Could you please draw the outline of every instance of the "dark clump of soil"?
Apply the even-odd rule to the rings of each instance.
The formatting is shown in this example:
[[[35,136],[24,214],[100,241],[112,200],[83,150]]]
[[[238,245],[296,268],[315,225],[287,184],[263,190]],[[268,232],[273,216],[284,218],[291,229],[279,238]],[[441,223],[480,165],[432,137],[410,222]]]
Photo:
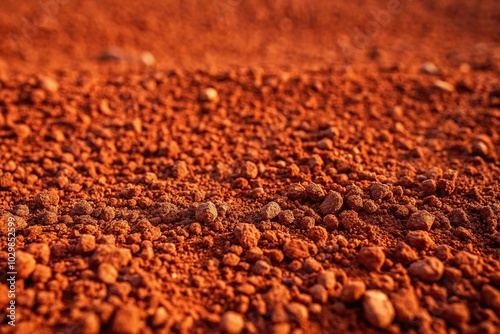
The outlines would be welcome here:
[[[25,55],[1,54],[11,67],[0,74],[0,267],[7,268],[7,227],[10,216],[15,219],[17,242],[16,328],[7,325],[6,313],[1,313],[0,333],[197,333],[214,332],[237,333],[496,333],[500,327],[500,150],[499,67],[493,51],[479,60],[460,47],[451,55],[439,50],[440,66],[418,61],[422,54],[433,60],[427,50],[409,51],[410,58],[402,58],[393,50],[351,63],[313,59],[306,53],[274,68],[244,60],[246,54],[217,50],[242,66],[223,66],[222,55],[213,64],[223,68],[173,69],[168,61],[155,67],[149,54],[106,53],[106,57],[90,57],[90,36],[81,36],[73,49],[63,48],[71,31],[59,32],[57,25],[76,28],[65,13],[76,4],[69,2],[30,46]],[[270,6],[254,0],[254,11],[242,15],[246,2],[222,1],[227,25],[240,15],[270,23]],[[73,69],[50,62],[43,69],[40,41],[45,41],[57,34],[58,60],[74,57],[83,63]],[[276,38],[289,30],[289,21],[304,24],[295,14],[305,9],[275,5],[274,10],[282,16],[278,26],[258,27]],[[120,34],[140,38],[140,29],[155,31],[164,26],[153,13]],[[209,26],[205,42],[182,51],[193,56],[217,43],[221,26]],[[449,24],[451,8],[433,8],[425,0],[416,12],[430,16],[435,10],[443,14],[443,21],[462,32],[460,23]],[[495,30],[483,22],[467,31],[466,37],[483,36],[498,49],[498,38],[487,36]],[[329,21],[318,13],[318,22],[311,18],[299,40],[307,40],[307,31],[323,31]],[[6,274],[0,280],[0,308],[5,311],[9,302]],[[388,31],[404,31],[416,42],[420,26],[401,26],[401,30],[389,25]],[[94,37],[98,46],[120,30],[110,22],[110,30]],[[333,8],[325,4],[324,11],[342,10],[353,17],[354,4]],[[131,19],[134,13],[118,9],[107,1],[110,11]],[[389,40],[385,32],[371,42],[381,49]],[[288,36],[280,47],[297,49],[300,43]],[[443,27],[437,27],[429,38],[438,45]],[[35,63],[23,69],[23,65],[36,50]],[[385,6],[384,2],[367,1],[366,8]],[[172,29],[176,34],[183,28],[177,16]],[[459,10],[454,15],[468,23],[471,18]],[[152,1],[147,14],[162,6],[159,1]],[[95,11],[90,3],[82,7],[83,14]],[[18,8],[36,10],[35,1]],[[185,36],[201,28],[192,23]],[[160,45],[185,43],[178,38]],[[498,6],[492,1],[484,1],[485,8]],[[313,66],[306,66],[299,60],[308,58]],[[157,49],[149,49],[162,61]],[[474,1],[463,1],[472,9]]]

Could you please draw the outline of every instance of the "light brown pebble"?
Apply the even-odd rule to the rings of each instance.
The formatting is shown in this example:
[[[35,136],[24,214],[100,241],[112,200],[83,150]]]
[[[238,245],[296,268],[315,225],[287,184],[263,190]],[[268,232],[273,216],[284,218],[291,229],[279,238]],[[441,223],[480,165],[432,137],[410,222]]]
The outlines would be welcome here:
[[[402,289],[391,295],[391,300],[396,311],[396,316],[399,322],[408,323],[414,320],[418,315],[420,307],[418,297],[417,297],[413,288],[405,288],[407,289]]]
[[[309,288],[309,292],[314,301],[315,301],[319,303],[325,303],[328,299],[328,292],[326,288],[322,285],[320,284],[316,284]]]
[[[308,310],[306,306],[300,303],[296,302],[290,302],[286,307],[286,309],[291,318],[300,324],[301,323],[303,323],[308,320],[309,316],[309,314]]]
[[[434,257],[426,257],[425,259],[415,262],[411,264],[408,271],[411,276],[414,276],[426,281],[431,282],[439,281],[443,275],[444,269],[444,265],[438,258]]]
[[[372,325],[379,328],[383,329],[389,327],[392,323],[395,317],[395,310],[391,302],[386,294],[381,291],[377,290],[369,290],[364,293],[363,299],[363,306],[364,316],[367,321]]]
[[[33,255],[23,251],[16,251],[16,261],[15,268],[17,271],[17,279],[25,279],[29,278],[34,271],[36,267],[36,261]],[[16,271],[9,268],[7,271]]]
[[[27,252],[33,255],[37,263],[46,264],[48,264],[50,259],[50,255],[51,253],[50,248],[47,244],[41,243],[34,243],[29,245],[26,249]]]
[[[311,201],[317,202],[321,200],[325,197],[325,192],[322,186],[318,184],[314,183],[310,183],[306,188],[306,194]]]
[[[426,250],[435,245],[428,232],[419,230],[417,231],[409,231],[405,238],[406,243],[411,246],[418,249],[422,249]]]
[[[96,247],[96,240],[94,236],[90,234],[85,234],[81,235],[78,241],[76,246],[77,250],[81,253],[86,253],[94,251]]]
[[[280,206],[276,202],[272,201],[263,206],[260,212],[261,218],[265,220],[268,219],[272,219],[276,217],[280,214],[281,210]]]
[[[376,182],[371,185],[370,190],[370,194],[372,199],[376,201],[380,200],[386,197],[390,192],[390,187],[387,185],[383,184],[379,182]]]
[[[103,282],[107,284],[110,284],[115,283],[118,277],[118,272],[116,268],[112,265],[108,263],[104,263],[100,264],[97,271],[97,275],[99,279]]]
[[[240,261],[240,257],[233,253],[228,253],[223,256],[222,263],[226,266],[233,267],[237,266]]]
[[[217,90],[211,87],[205,89],[200,92],[199,99],[202,101],[209,102],[213,102],[217,100],[218,98],[218,94]]]
[[[245,248],[252,248],[257,246],[261,236],[260,232],[253,224],[241,223],[234,229],[234,234],[240,245]]]
[[[242,167],[241,174],[241,176],[247,178],[251,179],[255,179],[258,176],[259,170],[257,166],[254,162],[249,161],[245,161]]]
[[[93,211],[92,205],[88,202],[85,200],[81,200],[74,203],[72,210],[72,214],[75,215],[90,215]]]
[[[217,210],[217,209],[214,203],[210,202],[207,202],[199,204],[196,210],[196,215],[195,215],[197,220],[203,223],[208,223],[212,222],[216,220],[218,215]]]
[[[272,266],[268,263],[266,261],[260,260],[256,262],[253,268],[253,272],[258,275],[262,275],[263,276],[268,274],[271,272]]]
[[[336,282],[336,277],[334,272],[330,270],[326,270],[319,273],[317,277],[317,283],[323,285],[327,290],[331,290],[335,288]]]
[[[232,311],[228,311],[223,314],[223,315],[220,322],[221,330],[229,334],[236,334],[240,333],[244,329],[245,323],[243,316],[239,313]]]
[[[435,217],[427,211],[425,210],[421,210],[411,214],[407,224],[407,228],[413,230],[418,230],[429,231],[434,223]]]
[[[359,251],[357,259],[360,264],[366,268],[371,271],[380,271],[385,261],[386,257],[381,247],[373,246],[371,247],[364,247]]]
[[[331,214],[335,213],[340,210],[343,204],[343,199],[341,194],[337,192],[333,191],[330,191],[326,196],[324,200],[320,206],[320,210],[322,214]]]
[[[462,302],[457,302],[459,303],[454,303],[445,305],[442,310],[441,317],[449,323],[454,326],[458,327],[470,321],[470,313],[468,308],[466,304]]]
[[[340,298],[345,302],[350,303],[352,303],[357,301],[362,298],[362,297],[366,290],[366,286],[364,282],[355,280],[357,281],[351,281],[346,283],[343,287]]]
[[[139,333],[142,326],[140,318],[139,308],[131,305],[124,305],[116,310],[111,324],[111,332],[118,334],[134,334]]]
[[[283,251],[286,256],[292,259],[299,259],[306,258],[310,256],[309,247],[308,243],[305,242],[301,240],[293,240],[286,243],[283,248]]]

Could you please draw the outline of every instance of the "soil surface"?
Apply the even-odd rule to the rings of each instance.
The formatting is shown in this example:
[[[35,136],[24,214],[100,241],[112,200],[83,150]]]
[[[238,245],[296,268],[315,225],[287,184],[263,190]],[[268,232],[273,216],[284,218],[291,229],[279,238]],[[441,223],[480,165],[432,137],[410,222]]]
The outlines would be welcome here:
[[[358,0],[343,4],[331,2],[241,0],[189,1],[148,1],[2,0],[0,6],[0,127],[0,333],[380,333],[498,333],[500,329],[500,75],[500,5],[499,1],[390,1]],[[9,237],[7,228],[15,226],[15,298],[10,297]],[[15,328],[7,315],[13,300],[15,304]]]

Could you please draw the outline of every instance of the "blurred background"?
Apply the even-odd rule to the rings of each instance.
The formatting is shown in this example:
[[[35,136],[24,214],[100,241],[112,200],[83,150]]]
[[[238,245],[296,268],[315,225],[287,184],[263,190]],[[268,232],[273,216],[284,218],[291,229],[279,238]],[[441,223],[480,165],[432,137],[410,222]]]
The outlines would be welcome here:
[[[267,67],[311,67],[376,62],[383,66],[405,63],[432,61],[438,63],[447,62],[454,66],[466,62],[477,68],[498,68],[500,53],[500,0],[472,0],[415,1],[409,0],[355,0],[351,1],[263,0],[158,0],[138,1],[116,0],[0,0],[0,62],[4,68],[20,70],[70,68],[96,66],[104,60],[116,60],[132,63],[136,62],[168,68],[219,68],[255,65]]]

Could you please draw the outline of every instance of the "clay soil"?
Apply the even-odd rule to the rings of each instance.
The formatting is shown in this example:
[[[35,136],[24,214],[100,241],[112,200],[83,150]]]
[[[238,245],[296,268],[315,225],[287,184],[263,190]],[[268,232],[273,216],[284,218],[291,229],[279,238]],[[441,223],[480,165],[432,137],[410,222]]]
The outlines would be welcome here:
[[[497,0],[473,1],[279,1],[247,0],[183,1],[0,0],[0,333],[380,333],[500,333],[500,4]],[[15,298],[9,297],[8,226],[15,225]],[[8,325],[11,301],[15,301],[15,327]]]

